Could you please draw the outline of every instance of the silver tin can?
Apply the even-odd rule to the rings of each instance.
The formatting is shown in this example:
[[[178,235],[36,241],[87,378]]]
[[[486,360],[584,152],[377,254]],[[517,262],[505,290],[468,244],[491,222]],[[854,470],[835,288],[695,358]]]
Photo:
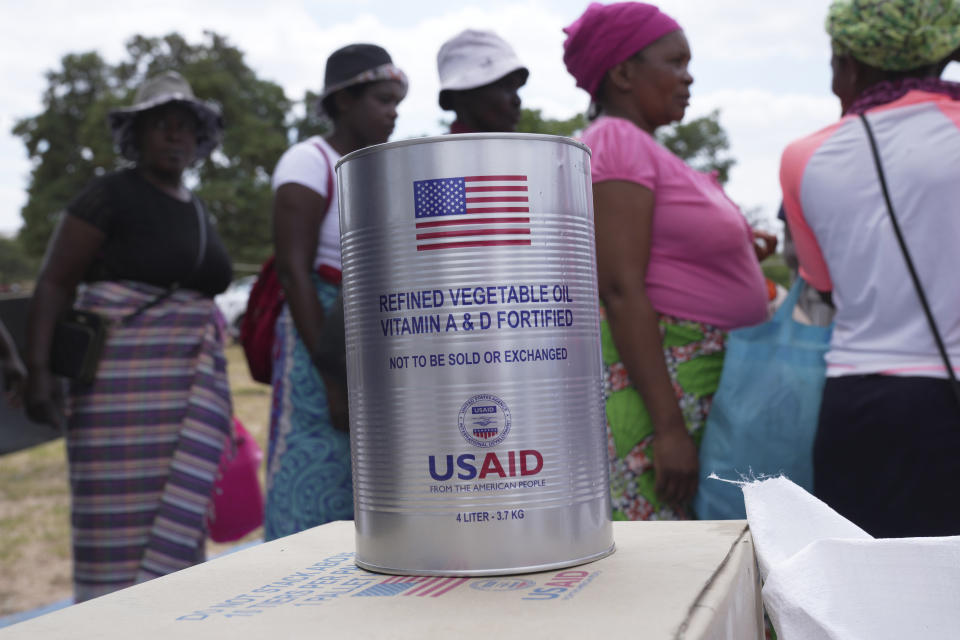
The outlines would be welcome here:
[[[338,163],[350,419],[358,565],[378,572],[418,575],[494,575],[553,569],[594,560],[613,552],[608,476],[589,148],[568,138],[526,134],[469,134],[427,138],[380,145],[349,154]]]

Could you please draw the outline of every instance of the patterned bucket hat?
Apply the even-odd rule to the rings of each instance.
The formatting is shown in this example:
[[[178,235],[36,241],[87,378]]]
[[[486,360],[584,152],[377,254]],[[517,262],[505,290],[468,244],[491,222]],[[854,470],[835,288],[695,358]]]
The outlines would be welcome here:
[[[146,80],[137,90],[132,106],[112,110],[108,116],[108,123],[111,130],[114,142],[124,157],[131,160],[137,160],[137,152],[133,127],[136,116],[151,109],[170,103],[184,104],[195,114],[199,122],[196,153],[197,158],[206,158],[219,144],[222,138],[223,122],[219,105],[211,101],[202,101],[196,98],[188,82],[176,71],[167,71]]]
[[[371,44],[351,44],[334,51],[327,60],[325,72],[324,87],[317,103],[318,112],[324,115],[323,103],[326,98],[334,93],[351,86],[373,82],[391,80],[399,82],[402,86],[403,97],[408,91],[408,79],[404,72],[393,64],[391,57],[384,48]]]

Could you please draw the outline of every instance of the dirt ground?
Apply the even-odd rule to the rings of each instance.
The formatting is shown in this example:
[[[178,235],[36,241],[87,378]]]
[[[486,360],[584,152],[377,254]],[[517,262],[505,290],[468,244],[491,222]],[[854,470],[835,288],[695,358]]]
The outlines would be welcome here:
[[[32,609],[70,598],[72,594],[69,517],[69,500],[64,442],[61,438],[34,448],[0,457],[0,617]],[[235,345],[227,349],[229,376],[236,414],[265,451],[269,417],[270,388],[251,381],[240,347]],[[224,545],[209,543],[207,551],[210,558],[236,545],[263,537],[259,528],[240,542]]]

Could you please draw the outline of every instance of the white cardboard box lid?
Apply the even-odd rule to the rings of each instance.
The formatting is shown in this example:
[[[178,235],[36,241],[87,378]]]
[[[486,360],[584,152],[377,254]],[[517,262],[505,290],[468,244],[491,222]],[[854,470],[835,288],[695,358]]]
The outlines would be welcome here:
[[[471,578],[399,577],[366,572],[353,564],[354,532],[353,522],[336,522],[233,553],[200,565],[0,630],[2,640],[49,638],[215,639],[329,637],[360,638],[466,638],[519,637],[583,638],[626,634],[646,638],[754,638],[758,636],[757,579],[751,541],[744,521],[719,522],[614,522],[616,553],[598,561],[570,568],[523,575]]]

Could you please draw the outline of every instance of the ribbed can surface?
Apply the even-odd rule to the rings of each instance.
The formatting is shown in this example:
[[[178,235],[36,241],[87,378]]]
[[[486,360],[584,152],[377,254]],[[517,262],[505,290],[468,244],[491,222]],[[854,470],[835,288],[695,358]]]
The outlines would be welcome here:
[[[358,564],[368,569],[397,574],[490,575],[563,567],[602,557],[614,550],[610,513],[589,150],[569,138],[519,134],[466,134],[414,140],[371,147],[344,157],[336,167],[340,189],[341,239]]]

